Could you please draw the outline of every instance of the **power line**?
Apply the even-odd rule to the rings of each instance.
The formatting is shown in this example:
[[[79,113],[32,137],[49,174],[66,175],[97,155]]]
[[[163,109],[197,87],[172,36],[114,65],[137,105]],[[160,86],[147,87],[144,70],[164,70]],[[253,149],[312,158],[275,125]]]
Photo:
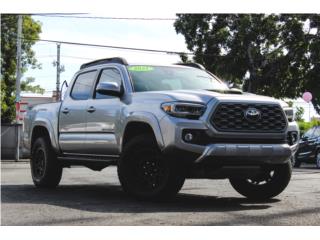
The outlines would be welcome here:
[[[65,18],[84,19],[93,19],[112,20],[129,20],[148,21],[174,21],[178,19],[176,18],[144,18],[138,17],[140,18],[134,17],[130,18],[126,17],[108,17],[90,16],[84,16],[62,15],[54,14],[56,15],[38,14],[32,14],[35,16],[46,17]]]
[[[187,52],[179,52],[167,50],[158,50],[154,49],[136,48],[130,47],[114,46],[110,45],[94,44],[84,43],[76,42],[64,41],[58,40],[40,39],[36,39],[21,37],[21,39],[29,41],[38,41],[45,42],[56,43],[72,45],[84,46],[97,47],[106,48],[117,49],[130,50],[135,51],[150,52],[159,53],[174,54],[181,55],[179,54],[190,55],[194,55],[193,53]],[[12,34],[13,35],[16,37],[18,37],[16,35]]]
[[[64,15],[68,16],[75,15],[86,15],[89,13],[65,13],[59,12],[61,13],[36,13],[30,15],[46,15],[48,16],[55,15]],[[29,15],[31,14],[22,14],[25,15]]]
[[[25,74],[27,75],[22,78],[26,78],[31,77],[36,79],[43,78],[53,78],[57,76],[54,74],[47,75],[43,75],[29,76],[29,74]],[[63,76],[66,77],[71,77],[71,75],[69,76]]]
[[[38,42],[35,44],[40,45],[44,45],[48,46],[49,45],[54,43],[42,42],[43,43]]]
[[[65,55],[61,55],[61,57],[66,58],[80,59],[85,60],[94,60],[94,58],[88,58],[75,56]],[[54,54],[50,55],[36,55],[37,58],[51,58],[56,57],[56,55],[52,55]]]

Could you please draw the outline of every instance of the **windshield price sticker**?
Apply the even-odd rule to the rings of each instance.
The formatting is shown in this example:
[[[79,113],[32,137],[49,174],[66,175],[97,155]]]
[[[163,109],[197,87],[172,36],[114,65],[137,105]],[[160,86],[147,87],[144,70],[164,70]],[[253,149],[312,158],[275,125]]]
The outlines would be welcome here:
[[[131,66],[127,68],[131,71],[136,71],[143,72],[152,71],[154,68],[150,66]]]

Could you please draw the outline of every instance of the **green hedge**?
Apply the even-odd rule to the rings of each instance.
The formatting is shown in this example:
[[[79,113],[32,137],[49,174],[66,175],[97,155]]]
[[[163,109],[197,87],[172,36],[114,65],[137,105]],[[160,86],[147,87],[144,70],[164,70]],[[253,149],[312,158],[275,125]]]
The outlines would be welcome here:
[[[301,134],[305,133],[307,130],[315,126],[320,126],[320,121],[315,119],[314,119],[310,122],[298,121],[298,123],[300,130]]]

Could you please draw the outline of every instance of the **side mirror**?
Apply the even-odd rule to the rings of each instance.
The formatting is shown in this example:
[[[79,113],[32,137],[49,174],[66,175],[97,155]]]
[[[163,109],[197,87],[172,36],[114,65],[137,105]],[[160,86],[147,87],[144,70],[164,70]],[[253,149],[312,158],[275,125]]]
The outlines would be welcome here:
[[[121,96],[123,92],[121,87],[118,83],[112,82],[106,82],[102,83],[99,83],[96,88],[96,92],[103,95],[108,95],[120,97]]]
[[[229,81],[226,82],[227,85],[230,89],[235,87],[235,84],[233,82]]]
[[[61,86],[60,91],[60,101],[63,101],[65,97],[66,92],[68,87],[68,82],[65,80]]]
[[[304,136],[304,134],[301,138],[302,141],[304,141],[308,140],[309,137],[308,136]]]

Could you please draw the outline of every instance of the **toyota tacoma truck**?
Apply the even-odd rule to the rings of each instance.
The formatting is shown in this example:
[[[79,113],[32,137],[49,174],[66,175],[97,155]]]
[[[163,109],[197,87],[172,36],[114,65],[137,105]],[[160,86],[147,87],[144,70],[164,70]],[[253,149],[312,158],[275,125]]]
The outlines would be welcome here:
[[[164,199],[175,196],[182,187],[186,178],[228,179],[235,190],[247,198],[259,200],[268,199],[278,195],[285,189],[291,178],[291,168],[290,159],[297,149],[299,138],[299,129],[294,121],[293,110],[284,102],[270,97],[255,95],[231,88],[216,76],[205,70],[202,65],[195,63],[181,63],[169,65],[132,65],[122,58],[107,58],[83,64],[73,78],[61,102],[38,105],[28,112],[25,119],[24,147],[30,150],[31,158],[30,162],[33,181],[36,187],[52,188],[59,184],[62,174],[63,168],[78,165],[99,171],[108,166],[116,165],[120,182],[124,191],[137,198],[153,200]]]

